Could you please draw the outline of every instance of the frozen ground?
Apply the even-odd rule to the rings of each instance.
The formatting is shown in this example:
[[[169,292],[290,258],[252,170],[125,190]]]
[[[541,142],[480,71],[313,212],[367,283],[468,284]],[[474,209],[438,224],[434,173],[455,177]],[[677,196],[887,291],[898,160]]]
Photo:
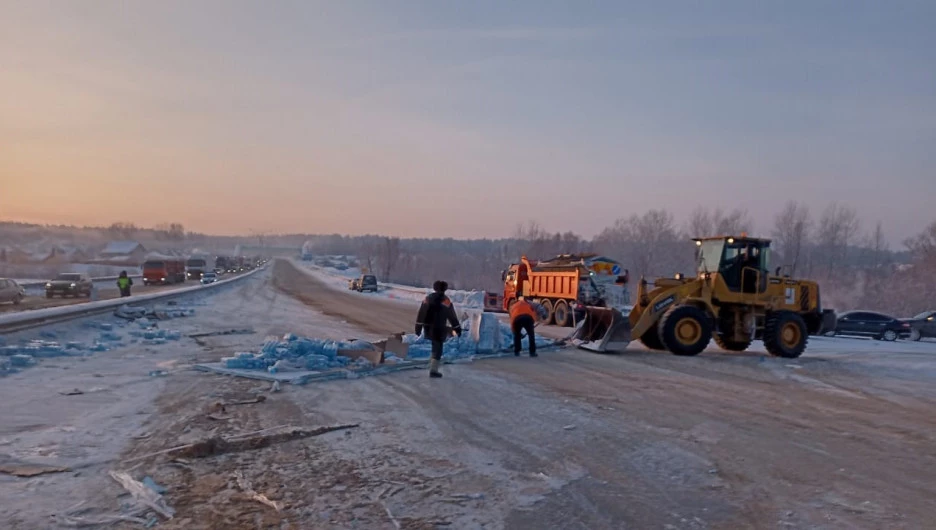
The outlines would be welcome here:
[[[216,360],[288,332],[337,340],[358,337],[372,340],[413,326],[414,304],[334,290],[282,261],[243,284],[207,298],[194,317],[170,322],[185,332],[251,327],[258,333],[187,339],[154,347],[129,347],[80,359],[57,359],[0,380],[0,453],[25,461],[73,465],[74,471],[23,479],[0,474],[0,518],[11,528],[50,528],[62,520],[49,518],[84,500],[85,518],[117,512],[128,498],[106,472],[112,469],[128,470],[137,480],[148,475],[167,488],[166,499],[177,515],[157,528],[561,528],[565,529],[684,528],[925,528],[936,511],[936,384],[936,343],[887,343],[838,338],[813,340],[805,356],[796,360],[775,359],[758,353],[728,354],[713,347],[695,359],[633,349],[621,355],[601,355],[573,350],[547,353],[536,359],[510,357],[445,366],[442,380],[431,380],[421,371],[292,387],[271,394],[267,384],[183,370],[189,364]],[[289,424],[309,428],[336,423],[360,423],[359,428],[250,451],[175,462],[146,454],[211,435],[229,435]],[[281,512],[251,499],[236,485],[235,472],[243,473],[257,491],[282,504]],[[264,394],[263,403],[233,406],[219,414],[214,404]],[[85,394],[66,396],[58,393],[75,387]],[[153,369],[167,370],[166,376],[148,377]]]

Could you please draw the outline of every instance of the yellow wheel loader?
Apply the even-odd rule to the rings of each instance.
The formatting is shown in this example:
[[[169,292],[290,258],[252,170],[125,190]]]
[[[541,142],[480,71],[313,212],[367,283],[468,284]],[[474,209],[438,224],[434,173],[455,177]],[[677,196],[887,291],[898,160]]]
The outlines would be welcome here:
[[[817,282],[781,277],[779,268],[772,275],[769,269],[769,240],[740,236],[695,239],[697,268],[696,277],[656,278],[651,290],[643,277],[638,287],[636,304],[626,320],[618,310],[607,308],[588,308],[585,318],[573,335],[572,342],[582,348],[597,351],[623,350],[632,339],[638,339],[648,348],[686,356],[696,355],[704,350],[713,338],[721,348],[732,351],[745,351],[754,339],[762,339],[769,354],[789,358],[799,357],[806,348],[808,335],[818,332],[831,314],[822,312]]]

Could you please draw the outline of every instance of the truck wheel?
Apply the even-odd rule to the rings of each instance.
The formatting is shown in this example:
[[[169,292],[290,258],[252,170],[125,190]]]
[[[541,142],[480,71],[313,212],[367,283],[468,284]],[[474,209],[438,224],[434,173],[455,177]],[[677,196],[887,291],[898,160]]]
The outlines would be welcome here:
[[[764,346],[771,355],[786,358],[797,358],[802,354],[806,347],[808,340],[807,328],[802,318],[798,314],[788,311],[780,311],[768,316],[766,320],[763,335]]]
[[[639,339],[644,346],[651,350],[662,351],[666,349],[660,338],[659,327],[659,321],[646,331]]]
[[[553,310],[555,325],[562,327],[568,327],[571,323],[571,316],[569,307],[566,301],[560,300],[556,302]]]
[[[693,356],[702,352],[711,340],[711,324],[707,314],[700,309],[693,306],[684,305],[671,308],[663,316],[660,321],[660,337],[665,348],[676,355],[685,356]]]
[[[713,334],[713,337],[717,345],[721,348],[728,351],[742,352],[747,350],[752,342],[751,338],[741,341],[726,338],[720,334]]]
[[[543,299],[538,302],[548,311],[548,315],[543,324],[549,325],[553,323],[554,313],[554,309],[552,301],[547,299]]]

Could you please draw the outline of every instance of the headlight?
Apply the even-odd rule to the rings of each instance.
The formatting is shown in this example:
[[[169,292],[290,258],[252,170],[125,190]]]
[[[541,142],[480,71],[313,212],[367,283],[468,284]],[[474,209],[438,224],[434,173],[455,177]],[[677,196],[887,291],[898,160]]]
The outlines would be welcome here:
[[[47,288],[51,288],[52,287],[52,283],[51,282],[47,282],[49,283],[46,283],[45,287]]]
[[[71,287],[73,288],[76,287],[76,283],[71,283],[70,286]]]
[[[161,281],[165,281],[166,279],[167,278],[163,277],[162,276]]]

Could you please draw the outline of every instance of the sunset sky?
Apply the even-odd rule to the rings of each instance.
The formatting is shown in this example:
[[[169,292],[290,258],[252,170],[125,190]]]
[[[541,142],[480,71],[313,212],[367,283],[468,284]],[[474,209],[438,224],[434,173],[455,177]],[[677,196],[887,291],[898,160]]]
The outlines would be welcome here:
[[[189,229],[224,234],[256,232],[383,233],[404,236],[508,236],[518,223],[535,218],[547,229],[593,235],[617,218],[663,206],[681,217],[699,204],[750,210],[759,232],[768,232],[774,216],[788,198],[804,201],[817,211],[834,198],[857,209],[868,225],[880,219],[892,241],[917,232],[936,217],[936,2],[921,1],[629,2],[469,1],[254,1],[0,1],[0,219],[85,224],[182,222]]]

